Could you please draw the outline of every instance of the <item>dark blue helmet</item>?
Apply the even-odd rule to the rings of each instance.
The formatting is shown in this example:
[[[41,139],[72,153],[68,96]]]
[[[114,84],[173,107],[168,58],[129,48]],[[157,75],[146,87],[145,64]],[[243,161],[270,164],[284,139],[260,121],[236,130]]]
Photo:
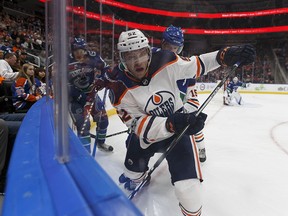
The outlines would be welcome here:
[[[172,25],[168,26],[170,27],[165,28],[167,29],[163,32],[163,40],[166,42],[179,47],[184,45],[184,36],[182,31],[180,27],[176,27]]]
[[[72,51],[77,49],[81,49],[85,50],[87,49],[87,45],[86,41],[82,38],[74,38],[74,40],[71,45],[71,49]]]

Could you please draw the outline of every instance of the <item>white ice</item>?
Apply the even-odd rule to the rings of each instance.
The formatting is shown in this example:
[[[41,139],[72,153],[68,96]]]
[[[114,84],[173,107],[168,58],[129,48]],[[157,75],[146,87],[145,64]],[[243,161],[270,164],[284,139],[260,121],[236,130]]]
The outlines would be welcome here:
[[[222,106],[222,95],[217,95],[204,110],[208,117],[204,131],[206,144],[207,160],[202,166],[202,171],[204,180],[202,184],[203,192],[203,208],[202,215],[207,216],[255,216],[288,215],[288,95],[243,94],[244,105]],[[141,211],[146,216],[177,216],[181,215],[171,182],[165,159],[152,175],[150,185],[139,192],[132,201]],[[114,147],[114,153],[105,153],[97,150],[96,159],[118,185],[118,178],[123,171],[123,163],[125,155],[125,144],[126,134],[123,134],[107,138],[106,143]],[[108,135],[128,128],[121,122],[117,115],[109,117],[110,122],[108,130]],[[151,167],[159,156],[158,154],[150,160]],[[199,100],[203,102],[208,95],[199,95]]]

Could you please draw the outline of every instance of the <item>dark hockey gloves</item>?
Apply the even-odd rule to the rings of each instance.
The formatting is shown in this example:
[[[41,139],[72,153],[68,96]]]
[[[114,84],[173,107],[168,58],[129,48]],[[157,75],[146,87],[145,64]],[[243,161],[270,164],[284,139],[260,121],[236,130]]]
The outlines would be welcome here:
[[[105,79],[101,78],[97,78],[96,80],[95,78],[94,85],[97,91],[101,91],[104,87],[105,88],[107,84]]]
[[[240,45],[229,47],[222,48],[218,53],[216,59],[220,65],[227,66],[232,66],[236,63],[239,62],[240,64],[239,66],[247,65],[255,61],[256,55],[256,51],[253,45],[248,44],[246,45]]]
[[[205,124],[205,119],[206,121],[207,115],[203,113],[199,113],[198,117],[195,116],[196,112],[192,112],[194,113],[175,113],[169,116],[166,121],[166,128],[169,132],[178,134],[182,132],[187,125],[190,125],[186,132],[186,134],[192,135],[197,133],[203,129]]]

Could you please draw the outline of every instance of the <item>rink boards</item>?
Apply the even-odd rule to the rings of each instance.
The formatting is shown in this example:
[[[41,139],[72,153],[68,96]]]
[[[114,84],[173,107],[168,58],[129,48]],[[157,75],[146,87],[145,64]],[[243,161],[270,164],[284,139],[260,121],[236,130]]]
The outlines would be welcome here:
[[[52,107],[53,102],[50,99],[47,103],[44,97],[34,105],[27,114],[20,128],[14,147],[8,173],[8,182],[2,212],[2,216],[21,215],[40,215],[44,216],[59,215],[112,215],[142,215],[138,209],[133,205],[99,165],[87,152],[82,146],[79,140],[69,128],[70,159],[68,163],[60,163],[55,159],[53,115]]]

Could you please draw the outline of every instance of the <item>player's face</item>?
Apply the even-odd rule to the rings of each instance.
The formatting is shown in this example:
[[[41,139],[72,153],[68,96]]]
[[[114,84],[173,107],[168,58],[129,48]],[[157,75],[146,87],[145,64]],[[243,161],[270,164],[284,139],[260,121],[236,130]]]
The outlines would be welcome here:
[[[162,45],[162,49],[164,50],[168,50],[173,52],[177,54],[178,54],[179,50],[179,46],[173,45],[169,43],[163,42]]]
[[[124,62],[126,65],[129,71],[134,77],[138,79],[142,79],[145,75],[146,74],[149,60],[149,49],[147,48],[143,48],[141,49],[127,52],[123,53],[123,56]]]
[[[76,60],[79,61],[83,60],[86,52],[84,49],[77,49],[73,51],[73,54]]]

